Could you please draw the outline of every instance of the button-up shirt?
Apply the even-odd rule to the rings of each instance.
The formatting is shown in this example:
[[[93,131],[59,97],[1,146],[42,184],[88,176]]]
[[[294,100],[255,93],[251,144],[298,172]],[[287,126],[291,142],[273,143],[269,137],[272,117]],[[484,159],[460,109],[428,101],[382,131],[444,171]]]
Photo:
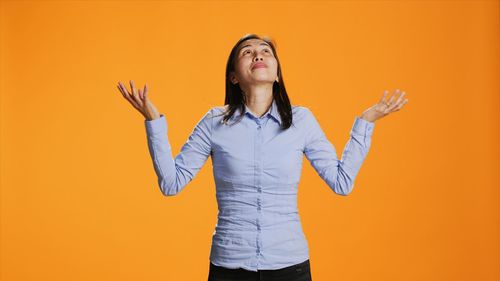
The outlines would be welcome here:
[[[261,117],[256,116],[247,106],[242,120],[237,120],[241,114],[239,108],[226,125],[222,123],[223,107],[212,107],[199,120],[179,152],[174,158],[167,134],[167,122],[164,115],[160,113],[160,118],[144,121],[146,130],[149,150],[161,192],[166,196],[176,195],[189,183],[211,155],[218,210],[218,217],[212,237],[212,243],[209,259],[213,264],[229,268],[241,268],[253,271],[265,269],[278,269],[299,263],[309,259],[308,242],[303,232],[297,206],[297,192],[302,169],[302,162],[304,154],[318,174],[334,193],[346,196],[351,193],[356,176],[369,150],[374,126],[374,122],[367,121],[356,116],[350,133],[350,137],[339,161],[335,148],[327,138],[311,110],[307,107],[292,105],[293,122],[291,127],[286,130],[280,128],[282,121],[277,109],[277,103],[273,101],[268,111]]]

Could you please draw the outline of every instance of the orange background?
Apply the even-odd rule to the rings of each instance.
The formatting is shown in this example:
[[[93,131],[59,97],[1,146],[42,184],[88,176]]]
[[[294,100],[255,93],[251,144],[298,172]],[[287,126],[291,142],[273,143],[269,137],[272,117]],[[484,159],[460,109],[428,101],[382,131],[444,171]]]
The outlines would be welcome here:
[[[403,109],[376,122],[371,149],[348,197],[334,194],[305,160],[299,191],[299,208],[304,231],[309,242],[313,281],[387,280],[500,280],[499,112],[500,1],[431,1],[277,2],[45,1],[1,1],[1,280],[207,280],[210,244],[216,221],[217,207],[210,159],[179,195],[165,198],[160,192],[147,147],[143,117],[118,92],[116,82],[133,80],[137,86],[150,85],[150,98],[169,122],[169,139],[176,154],[197,122],[210,107],[224,104],[224,69],[232,45],[247,32],[274,37],[291,103],[310,107],[340,156],[356,116],[378,101],[384,90],[404,89],[410,102]]]

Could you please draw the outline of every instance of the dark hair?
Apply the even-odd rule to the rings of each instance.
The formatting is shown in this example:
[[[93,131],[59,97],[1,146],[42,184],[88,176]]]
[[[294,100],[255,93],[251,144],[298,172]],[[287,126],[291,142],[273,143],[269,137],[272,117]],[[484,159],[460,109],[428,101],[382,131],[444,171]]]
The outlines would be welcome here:
[[[274,80],[273,89],[273,98],[276,102],[278,111],[282,121],[281,128],[284,130],[289,128],[292,123],[292,110],[290,101],[286,91],[280,63],[276,50],[274,40],[266,36],[261,37],[255,34],[247,34],[238,41],[233,47],[229,56],[226,67],[226,71],[225,84],[226,92],[224,105],[229,105],[224,113],[223,123],[226,123],[233,115],[238,108],[240,109],[241,115],[237,121],[239,121],[243,118],[245,111],[245,97],[238,83],[236,84],[231,83],[230,78],[231,72],[235,70],[234,66],[238,48],[244,41],[251,39],[259,39],[268,43],[271,47],[278,66],[277,73],[279,82]]]

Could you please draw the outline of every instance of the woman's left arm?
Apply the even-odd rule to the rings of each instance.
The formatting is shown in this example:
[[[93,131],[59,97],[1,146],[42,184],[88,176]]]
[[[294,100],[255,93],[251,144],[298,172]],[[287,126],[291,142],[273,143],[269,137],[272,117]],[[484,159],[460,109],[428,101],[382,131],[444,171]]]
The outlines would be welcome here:
[[[319,175],[328,185],[334,192],[340,195],[348,195],[352,192],[357,175],[367,155],[371,145],[371,140],[376,121],[392,112],[399,111],[408,100],[402,100],[404,93],[400,95],[397,101],[393,103],[394,95],[388,102],[384,102],[388,92],[386,90],[381,100],[375,105],[364,111],[360,117],[356,116],[354,123],[351,129],[349,140],[345,146],[340,160],[338,159],[335,147],[331,143],[326,136],[314,114],[308,109],[306,110],[307,116],[307,123],[305,127],[308,128],[304,150],[305,155]]]

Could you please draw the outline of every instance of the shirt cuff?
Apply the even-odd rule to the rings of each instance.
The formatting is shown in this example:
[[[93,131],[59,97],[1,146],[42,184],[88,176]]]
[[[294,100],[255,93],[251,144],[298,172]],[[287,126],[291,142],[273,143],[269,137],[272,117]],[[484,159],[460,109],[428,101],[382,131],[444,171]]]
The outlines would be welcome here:
[[[375,122],[370,122],[361,118],[357,116],[356,115],[355,121],[352,127],[352,132],[361,135],[366,136],[370,136],[373,134],[373,130],[375,126]]]
[[[163,114],[160,114],[160,117],[156,119],[150,120],[145,119],[144,121],[147,133],[153,135],[162,134],[166,132],[167,130],[167,124],[166,119]]]

